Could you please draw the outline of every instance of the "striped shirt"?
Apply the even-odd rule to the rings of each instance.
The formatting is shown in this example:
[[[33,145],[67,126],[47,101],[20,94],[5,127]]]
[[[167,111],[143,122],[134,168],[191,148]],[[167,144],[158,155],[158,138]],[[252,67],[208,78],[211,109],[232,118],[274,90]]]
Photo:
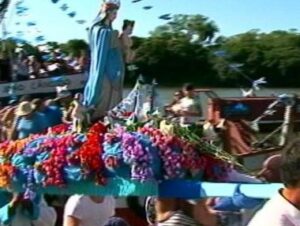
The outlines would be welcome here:
[[[195,220],[186,215],[180,210],[179,210],[177,211],[176,211],[166,220],[157,224],[157,226],[199,226],[201,225],[197,224]]]

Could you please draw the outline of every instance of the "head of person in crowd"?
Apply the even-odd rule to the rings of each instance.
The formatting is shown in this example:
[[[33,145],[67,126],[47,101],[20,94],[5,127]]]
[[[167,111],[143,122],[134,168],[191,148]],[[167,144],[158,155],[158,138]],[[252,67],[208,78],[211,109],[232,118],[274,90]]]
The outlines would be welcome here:
[[[129,225],[124,219],[117,217],[113,217],[109,219],[104,225],[105,226],[129,226]]]
[[[155,213],[153,216],[151,216],[150,222],[153,223],[154,219],[158,222],[162,222],[166,225],[179,225],[183,222],[187,223],[187,225],[213,225],[213,226],[217,225],[217,216],[212,212],[207,204],[205,199],[199,200],[189,200],[174,198],[156,198],[154,203],[152,205],[154,205]],[[151,202],[148,202],[148,206],[146,205],[146,210],[148,216],[152,214],[148,211],[151,210]]]
[[[300,139],[295,139],[297,140],[292,141],[286,148],[283,153],[281,161],[280,170],[281,179],[284,184],[287,188],[296,189],[299,191],[299,199],[300,197]]]
[[[284,185],[284,187],[268,201],[265,204],[255,215],[251,220],[248,226],[263,226],[267,225],[286,226],[293,226],[300,225],[300,140],[299,138],[290,142],[282,152],[281,163],[279,167],[280,169],[281,180]]]
[[[188,83],[184,85],[182,89],[183,94],[186,98],[187,97],[193,98],[195,94],[195,89],[193,85],[189,83]]]
[[[73,100],[72,95],[72,93],[68,90],[67,86],[58,86],[60,87],[56,87],[57,93],[56,100],[55,98],[56,102],[57,102],[64,107],[68,107],[72,101]]]
[[[81,103],[83,102],[83,97],[82,93],[76,93],[74,96],[74,100],[75,100]]]
[[[32,106],[31,102],[27,101],[24,101],[22,102],[18,105],[15,113],[17,117],[27,118],[27,119],[32,117],[32,116],[34,112],[34,108]]]
[[[33,108],[35,112],[43,112],[45,108],[44,101],[42,99],[36,98],[32,100],[31,103]]]
[[[25,101],[26,102],[30,102],[32,99],[30,95],[24,95],[20,97],[19,102],[20,103]]]
[[[178,91],[176,91],[173,96],[173,101],[177,101],[176,102],[180,100],[180,99],[184,97],[184,95],[182,91],[180,90]]]
[[[45,99],[44,105],[47,107],[51,106],[55,106],[56,104],[55,100],[51,99],[47,99],[46,101]]]
[[[280,173],[280,167],[282,159],[282,155],[278,154],[276,155],[274,155],[266,159],[263,164],[261,171],[257,174],[257,177],[272,183],[279,183],[281,182]]]

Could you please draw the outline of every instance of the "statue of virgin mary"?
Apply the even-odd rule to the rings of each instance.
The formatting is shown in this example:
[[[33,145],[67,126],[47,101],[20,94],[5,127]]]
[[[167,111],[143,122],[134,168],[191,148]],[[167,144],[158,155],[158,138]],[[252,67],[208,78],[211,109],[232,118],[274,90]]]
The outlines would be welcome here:
[[[119,36],[118,32],[113,30],[112,25],[113,21],[116,19],[118,10],[120,6],[120,2],[117,0],[105,0],[99,13],[94,21],[89,31],[89,40],[91,52],[91,61],[88,80],[84,92],[84,105],[89,108],[93,109],[93,112],[91,116],[92,119],[98,119],[106,115],[107,112],[118,104],[122,99],[124,72],[124,65],[122,52],[119,40]]]

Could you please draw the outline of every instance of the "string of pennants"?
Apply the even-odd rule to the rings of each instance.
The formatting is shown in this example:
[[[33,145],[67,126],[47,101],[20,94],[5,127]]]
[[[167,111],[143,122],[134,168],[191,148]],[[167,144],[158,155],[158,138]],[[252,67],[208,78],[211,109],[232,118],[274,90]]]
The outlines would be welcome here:
[[[4,35],[9,38],[14,39],[17,43],[22,44],[31,41],[25,41],[25,34],[33,34],[33,38],[35,43],[41,44],[41,43],[46,41],[46,37],[42,34],[41,30],[38,29],[37,22],[29,18],[30,12],[29,14],[30,9],[26,6],[25,1],[26,0],[18,0],[15,4],[14,8],[13,9],[13,16],[17,16],[17,18],[14,24],[17,29],[15,32],[6,31]],[[22,30],[22,26],[25,26],[26,30],[26,31]]]
[[[59,7],[61,11],[66,12],[67,14],[70,18],[74,18],[75,19],[77,15],[77,12],[71,9],[71,7],[66,3],[64,3],[60,4],[61,1],[59,0],[52,0],[50,1],[54,4],[60,5]],[[76,19],[76,23],[80,24],[81,25],[87,24],[86,23],[87,21],[83,19]]]
[[[34,38],[34,42],[40,44],[46,41],[45,37],[38,28],[37,26],[37,22],[36,21],[28,20],[29,14],[30,16],[29,12],[30,8],[25,5],[25,0],[18,0],[15,5],[15,15],[17,15],[20,19],[14,24],[18,27],[21,27],[21,25],[25,25],[26,26],[28,30],[25,32],[21,30],[16,31],[14,35],[13,36],[10,32],[6,32],[5,35],[12,35],[15,40],[16,41],[21,43],[25,42],[23,38],[24,38],[25,33],[31,34],[33,33],[35,37]],[[71,8],[71,6],[61,0],[50,0],[53,4],[57,4],[62,12],[65,12],[67,16],[71,18],[76,19],[76,23],[81,24],[79,25],[84,25],[88,22],[84,19],[77,19],[77,12]],[[170,14],[165,14],[160,16],[159,15],[159,19],[165,20],[169,20],[172,18]],[[143,6],[144,11],[145,10],[149,10],[153,8],[153,6],[149,5]],[[132,0],[132,4],[137,3],[143,1],[141,0]]]
[[[72,18],[76,18],[77,14],[77,12],[71,9],[71,7],[66,3],[64,3],[60,4],[61,0],[52,0],[50,1],[54,4],[58,4],[60,9],[64,12],[66,12],[69,17]],[[167,13],[169,14],[164,14],[160,16],[159,15],[159,19],[165,20],[169,20],[172,19],[171,14]],[[87,21],[83,19],[77,19],[76,22],[81,25],[86,24]],[[151,5],[147,5],[142,7],[144,8],[142,9],[146,10],[150,10],[154,7]],[[141,0],[132,0],[133,5],[135,3],[137,3],[143,1]]]

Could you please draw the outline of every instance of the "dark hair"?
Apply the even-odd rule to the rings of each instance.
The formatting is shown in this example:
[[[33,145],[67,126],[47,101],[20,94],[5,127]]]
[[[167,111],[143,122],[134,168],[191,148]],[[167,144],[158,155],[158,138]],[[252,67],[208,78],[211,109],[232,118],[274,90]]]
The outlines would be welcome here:
[[[19,100],[19,102],[30,101],[32,100],[30,99],[32,99],[30,95],[23,95]]]
[[[184,83],[183,90],[187,91],[191,91],[194,90],[194,86],[190,83],[186,83],[185,85]]]
[[[43,104],[43,100],[39,98],[36,98],[32,100],[31,103],[31,104],[39,106]]]
[[[127,222],[123,219],[118,217],[111,217],[106,223],[104,226],[129,226]]]
[[[127,19],[123,21],[123,25],[122,28],[123,32],[128,26],[134,27],[135,23],[135,21],[129,20],[127,20]]]
[[[282,160],[280,170],[281,175],[281,179],[285,186],[290,186],[295,187],[300,181],[300,138],[293,140],[285,149],[282,156]]]

